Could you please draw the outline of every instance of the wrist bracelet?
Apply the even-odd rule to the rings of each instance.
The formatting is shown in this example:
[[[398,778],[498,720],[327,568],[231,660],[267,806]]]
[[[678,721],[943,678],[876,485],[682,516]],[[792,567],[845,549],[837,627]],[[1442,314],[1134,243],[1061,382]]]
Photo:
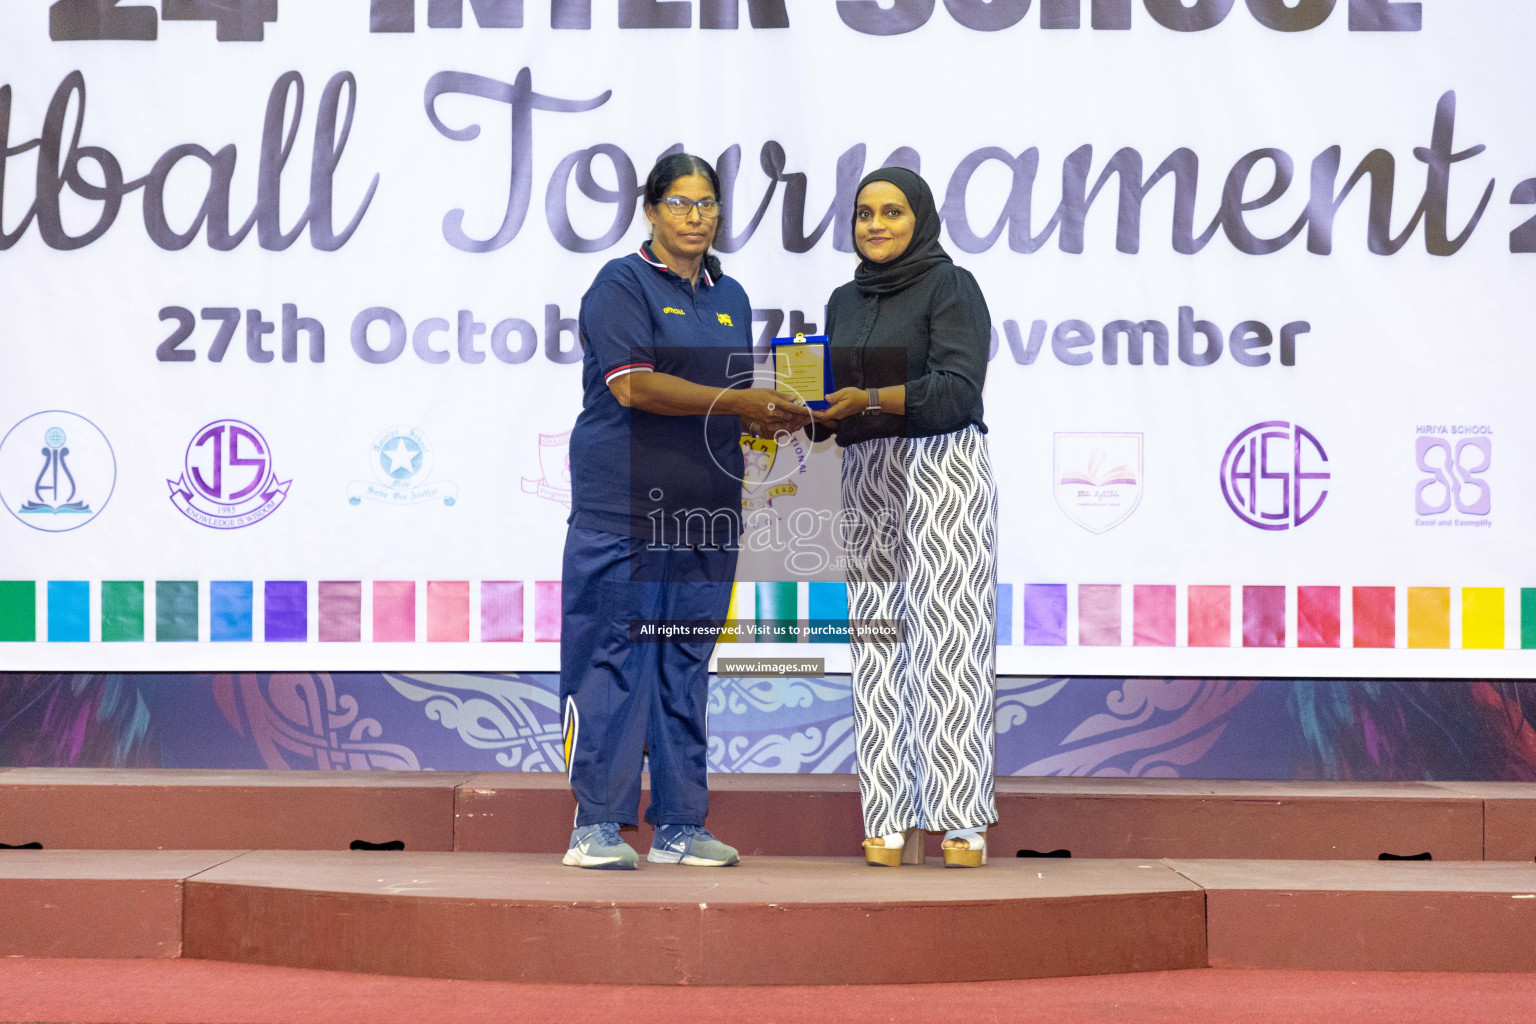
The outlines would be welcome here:
[[[881,413],[881,406],[878,388],[867,388],[868,398],[868,403],[865,411],[865,415],[875,415]]]

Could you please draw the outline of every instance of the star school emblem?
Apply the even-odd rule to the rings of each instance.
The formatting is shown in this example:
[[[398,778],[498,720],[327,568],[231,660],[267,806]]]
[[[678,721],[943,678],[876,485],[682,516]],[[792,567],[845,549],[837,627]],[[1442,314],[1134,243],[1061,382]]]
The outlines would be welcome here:
[[[375,481],[354,481],[347,486],[348,504],[358,506],[365,499],[387,505],[404,506],[440,501],[450,507],[456,504],[458,489],[455,483],[431,480],[434,458],[433,448],[425,435],[414,427],[398,426],[386,429],[374,439],[369,455],[369,462]]]
[[[717,313],[717,318],[720,324],[729,327],[733,326],[731,317],[725,313]]]
[[[1059,433],[1054,435],[1054,465],[1053,480],[1056,502],[1069,519],[1091,533],[1102,534],[1125,522],[1140,504],[1143,485],[1142,433]]]

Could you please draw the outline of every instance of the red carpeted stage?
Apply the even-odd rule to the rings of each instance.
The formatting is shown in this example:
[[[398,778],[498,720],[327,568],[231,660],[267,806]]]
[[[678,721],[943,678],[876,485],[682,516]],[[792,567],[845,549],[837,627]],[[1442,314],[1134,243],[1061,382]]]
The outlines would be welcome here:
[[[643,984],[762,985],[969,981],[1163,970],[1211,966],[1353,970],[1536,971],[1536,952],[1526,940],[1536,923],[1536,787],[1514,784],[1338,784],[1041,778],[999,778],[1000,825],[991,832],[992,864],[980,871],[943,871],[936,856],[923,867],[869,869],[854,855],[860,832],[856,783],[848,776],[717,776],[710,825],[744,852],[742,866],[718,871],[646,865],[634,873],[582,872],[559,865],[572,807],[561,777],[544,774],[207,772],[16,769],[0,771],[0,843],[34,849],[0,850],[0,900],[8,909],[0,956],[178,957],[446,978]],[[349,850],[353,844],[403,843],[404,851]],[[642,826],[629,840],[643,850],[650,832]]]

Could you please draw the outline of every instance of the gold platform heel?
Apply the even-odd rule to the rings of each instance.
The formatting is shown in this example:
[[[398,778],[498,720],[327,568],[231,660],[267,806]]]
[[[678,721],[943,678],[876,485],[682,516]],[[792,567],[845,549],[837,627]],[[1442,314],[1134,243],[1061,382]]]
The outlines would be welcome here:
[[[945,868],[970,868],[984,866],[987,862],[985,829],[950,830],[941,846]]]
[[[893,867],[905,864],[922,864],[924,860],[924,846],[925,835],[921,829],[913,828],[904,832],[866,838],[862,843],[867,864],[874,866],[886,866]]]

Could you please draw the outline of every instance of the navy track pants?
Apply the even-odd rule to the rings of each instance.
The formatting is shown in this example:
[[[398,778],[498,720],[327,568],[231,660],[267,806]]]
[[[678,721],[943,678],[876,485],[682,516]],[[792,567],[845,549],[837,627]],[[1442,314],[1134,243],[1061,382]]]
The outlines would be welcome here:
[[[708,808],[707,775],[708,660],[715,640],[631,642],[631,621],[683,620],[724,623],[738,556],[735,550],[678,546],[649,551],[645,540],[572,526],[568,531],[563,560],[560,692],[568,776],[577,801],[576,826],[604,822],[637,825],[642,761],[648,753],[652,799],[645,818],[653,824],[703,824]]]

